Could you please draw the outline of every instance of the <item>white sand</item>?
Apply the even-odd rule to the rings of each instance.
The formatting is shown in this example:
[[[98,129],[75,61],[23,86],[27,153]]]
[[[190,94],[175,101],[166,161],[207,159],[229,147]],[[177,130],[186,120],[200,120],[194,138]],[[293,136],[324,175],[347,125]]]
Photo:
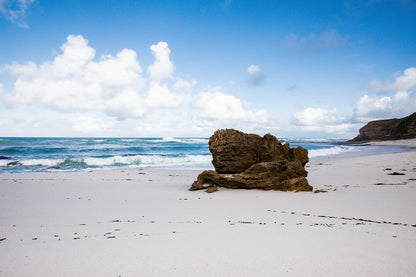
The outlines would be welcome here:
[[[201,191],[191,192],[187,190],[200,171],[182,170],[123,170],[68,173],[0,174],[0,240],[6,238],[0,242],[0,276],[306,276],[416,276],[416,151],[399,154],[319,161],[308,164],[309,182],[317,189],[326,189],[327,193],[297,193],[270,191],[221,189],[212,195]],[[406,175],[386,175],[395,172]]]
[[[386,146],[405,146],[413,148],[416,148],[416,138],[414,139],[395,140],[389,141],[374,141],[370,142],[371,145]]]

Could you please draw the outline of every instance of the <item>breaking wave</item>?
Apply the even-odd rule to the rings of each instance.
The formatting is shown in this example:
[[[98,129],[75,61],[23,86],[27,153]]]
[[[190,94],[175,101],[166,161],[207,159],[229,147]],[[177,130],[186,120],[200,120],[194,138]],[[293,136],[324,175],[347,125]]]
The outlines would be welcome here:
[[[312,149],[308,151],[308,154],[310,158],[320,157],[325,156],[329,156],[341,154],[348,152],[355,151],[357,150],[357,148],[353,146],[333,146],[333,147],[317,149]]]
[[[6,168],[20,167],[28,170],[34,167],[47,170],[79,170],[91,168],[102,168],[125,167],[142,167],[146,168],[157,167],[171,167],[175,168],[200,167],[208,167],[211,162],[211,155],[190,155],[174,156],[152,155],[136,155],[132,156],[122,156],[100,157],[69,158],[61,159],[33,159],[16,161],[10,160],[0,160],[0,167],[8,167]]]
[[[155,138],[128,138],[0,138],[0,173],[7,173],[49,171],[75,171],[91,169],[131,167],[136,168],[189,168],[208,169],[212,168],[211,162],[212,158],[208,145],[209,138],[177,138],[173,137]],[[336,145],[331,144],[340,140],[332,139],[311,139],[307,138],[301,139],[288,138],[279,140],[285,143],[290,143],[291,147],[301,146],[308,149],[310,158],[329,156],[346,153],[358,149],[353,146]]]

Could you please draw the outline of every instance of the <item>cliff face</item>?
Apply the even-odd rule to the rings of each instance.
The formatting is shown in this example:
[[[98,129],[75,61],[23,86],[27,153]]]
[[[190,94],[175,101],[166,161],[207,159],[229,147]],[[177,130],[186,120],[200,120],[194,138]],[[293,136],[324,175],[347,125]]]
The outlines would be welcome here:
[[[371,121],[359,130],[359,135],[353,139],[347,142],[352,143],[356,143],[369,141],[374,140],[392,140],[403,139],[416,138],[416,112],[408,116],[400,119],[392,119]]]

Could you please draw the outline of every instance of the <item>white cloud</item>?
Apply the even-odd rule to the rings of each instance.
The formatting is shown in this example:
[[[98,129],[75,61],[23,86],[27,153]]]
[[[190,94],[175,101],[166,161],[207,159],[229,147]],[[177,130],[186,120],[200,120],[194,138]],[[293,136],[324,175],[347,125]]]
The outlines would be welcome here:
[[[409,94],[405,91],[399,91],[395,94],[394,99],[394,101],[399,102],[403,101],[407,101],[409,98]]]
[[[325,31],[317,35],[314,32],[305,37],[299,36],[292,34],[288,36],[282,44],[282,47],[284,51],[290,54],[311,54],[323,51],[330,48],[336,48],[344,46],[349,39],[349,36],[343,36],[339,34],[336,30],[331,30]]]
[[[104,56],[97,62],[93,60],[95,56],[95,50],[88,45],[88,41],[81,36],[70,35],[61,47],[62,53],[56,56],[53,61],[46,61],[39,65],[32,62],[21,64],[14,63],[5,67],[8,72],[16,78],[12,94],[3,94],[3,99],[9,104],[16,106],[24,105],[31,106],[41,105],[54,110],[71,112],[78,111],[100,110],[109,115],[123,117],[141,117],[145,112],[143,98],[138,93],[146,88],[146,81],[141,75],[142,69],[133,50],[124,49],[115,56],[109,55]]]
[[[337,109],[329,110],[318,108],[314,108],[310,107],[294,114],[296,121],[299,125],[308,126],[327,124],[335,123],[339,121],[339,119],[337,116]]]
[[[195,80],[191,81],[187,81],[180,78],[178,78],[176,82],[175,82],[172,89],[178,93],[184,93],[188,94],[191,93],[197,83]]]
[[[100,118],[98,118],[87,116],[81,116],[72,120],[72,128],[77,131],[83,133],[94,133],[101,132],[107,130],[110,126],[110,124],[104,120]]]
[[[173,90],[169,88],[167,84],[162,84],[163,81],[167,79],[173,79],[174,65],[170,58],[170,50],[166,42],[159,42],[159,43],[150,47],[152,53],[155,59],[153,63],[149,66],[147,71],[149,76],[149,89],[145,101],[146,105],[150,107],[155,107],[170,108],[177,107],[187,102],[189,98],[188,96],[191,92],[195,84],[195,81],[189,82],[179,78],[177,79],[173,86]]]
[[[166,85],[153,84],[150,87],[146,100],[146,104],[150,107],[164,107],[169,108],[178,107],[183,104],[187,103],[189,98],[186,94],[178,94],[169,90],[168,86]]]
[[[379,92],[379,94],[371,96],[366,94],[359,99],[354,110],[354,120],[361,122],[366,122],[372,120],[396,117],[401,117],[406,116],[416,111],[416,67],[406,68],[402,74],[398,73],[393,82],[387,81],[383,82],[375,80],[371,81],[368,85],[373,91]]]
[[[145,105],[145,99],[133,91],[126,91],[124,92],[118,93],[111,98],[111,101],[108,101],[105,106],[103,106],[105,113],[109,116],[117,117],[122,119],[123,118],[137,118],[144,117],[147,111],[147,107]]]
[[[338,115],[337,109],[328,110],[326,109],[309,107],[301,111],[297,112],[293,115],[294,120],[292,121],[295,125],[303,127],[307,131],[317,131],[329,133],[334,133],[347,132],[351,128],[351,124],[346,121],[346,118]]]
[[[262,71],[258,65],[251,64],[247,69],[248,74],[249,72],[250,77],[249,82],[255,85],[257,85],[261,84],[264,80],[264,75]]]
[[[387,82],[382,82],[375,80],[371,81],[369,84],[370,89],[377,92],[389,92],[404,91],[409,90],[416,86],[416,67],[412,67],[405,70],[404,70],[403,74],[395,78],[394,82],[385,81]]]
[[[381,97],[377,96],[371,97],[367,95],[362,96],[357,102],[355,110],[355,118],[359,121],[368,121],[381,116],[390,112],[392,108],[392,99],[389,97]]]
[[[142,120],[135,122],[135,131],[139,134],[147,136],[169,136],[173,137],[182,136],[198,136],[192,129],[191,124],[198,119],[192,118],[191,114],[187,112],[187,107],[179,108],[166,110],[166,109],[155,110],[146,117],[146,120]],[[204,133],[204,135],[209,135],[209,133]]]
[[[173,63],[170,59],[170,50],[166,42],[160,42],[156,45],[152,45],[150,49],[155,59],[154,63],[149,66],[148,69],[149,79],[151,83],[159,83],[164,80],[168,78],[172,78],[173,74],[174,67]]]
[[[376,95],[374,96],[365,95],[360,98],[357,102],[354,112],[354,120],[361,122],[367,122],[372,120],[406,116],[416,111],[416,92],[409,93],[405,91],[397,91],[393,97],[387,96],[381,97]]]
[[[200,108],[199,116],[204,119],[211,121],[221,121],[225,122],[230,121],[239,121],[255,123],[263,123],[267,121],[268,115],[267,111],[264,110],[252,111],[244,109],[243,105],[241,100],[231,95],[225,94],[219,91],[209,91],[205,92],[200,92],[196,97],[194,103],[194,107]]]
[[[240,99],[232,95],[223,87],[210,88],[195,95],[196,80],[188,81],[174,75],[174,68],[167,43],[160,42],[150,47],[155,61],[149,65],[145,76],[135,51],[125,48],[115,55],[103,55],[97,59],[95,49],[90,46],[88,40],[81,36],[69,35],[65,43],[61,46],[60,51],[54,58],[37,64],[33,62],[15,63],[3,66],[3,73],[9,73],[15,80],[13,88],[7,91],[0,82],[0,103],[18,115],[23,109],[26,113],[54,115],[42,117],[38,126],[54,126],[45,130],[52,136],[71,126],[75,132],[91,135],[95,134],[104,135],[136,134],[145,136],[159,132],[179,135],[179,133],[208,135],[216,128],[232,127],[248,130],[260,130],[265,126],[274,126],[266,110],[251,110],[246,108]],[[254,75],[261,73],[260,68],[254,65],[249,68],[249,72]],[[31,130],[38,133],[43,133],[39,130]],[[11,126],[11,119],[6,125]],[[50,118],[52,122],[48,122],[46,118]]]
[[[56,56],[53,62],[53,69],[56,71],[51,71],[47,73],[53,73],[56,78],[66,77],[71,74],[76,74],[84,68],[86,64],[92,61],[95,55],[95,50],[88,45],[88,41],[79,35],[77,36],[71,35],[67,37],[67,42],[60,47],[62,54]],[[43,66],[46,67],[49,65],[45,63]]]
[[[9,21],[15,23],[19,26],[23,28],[27,28],[28,26],[25,20],[26,15],[29,10],[31,5],[35,0],[0,0],[0,13]]]

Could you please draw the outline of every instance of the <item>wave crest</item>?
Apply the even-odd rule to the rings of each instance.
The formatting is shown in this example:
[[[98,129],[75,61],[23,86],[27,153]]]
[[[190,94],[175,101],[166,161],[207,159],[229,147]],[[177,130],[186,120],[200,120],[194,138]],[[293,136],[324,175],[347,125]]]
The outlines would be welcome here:
[[[110,167],[173,167],[177,168],[184,167],[194,167],[198,166],[207,167],[211,164],[211,155],[186,155],[174,156],[152,155],[135,155],[133,156],[122,156],[100,157],[69,158],[61,159],[32,159],[19,161],[13,166],[20,167],[41,167],[51,169],[57,169],[68,170],[93,168]],[[0,161],[0,167],[9,167],[10,160],[5,161]]]
[[[333,146],[335,147],[316,149],[308,150],[309,158],[312,158],[326,156],[341,154],[343,153],[352,151],[357,149],[352,146]]]

